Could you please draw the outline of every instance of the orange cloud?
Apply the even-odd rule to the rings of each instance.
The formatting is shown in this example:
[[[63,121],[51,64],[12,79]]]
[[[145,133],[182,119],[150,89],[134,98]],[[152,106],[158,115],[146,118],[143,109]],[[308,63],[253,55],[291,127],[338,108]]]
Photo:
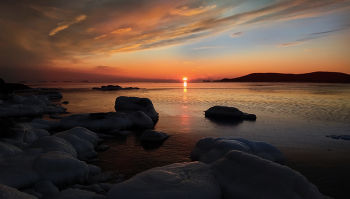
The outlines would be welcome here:
[[[170,14],[173,15],[190,16],[195,15],[206,12],[212,9],[216,8],[216,5],[211,6],[203,7],[202,7],[191,9],[186,6],[183,7],[178,9],[174,9],[170,11]]]
[[[86,19],[87,16],[85,15],[81,15],[79,16],[74,18],[73,20],[59,23],[57,27],[51,31],[50,31],[49,35],[52,36],[56,34],[58,32],[69,27],[70,26],[79,22],[85,19]]]
[[[112,32],[110,33],[119,34],[120,34],[128,32],[132,30],[131,28],[126,28],[124,29],[119,29]]]
[[[99,36],[94,38],[94,39],[98,39],[108,36],[106,35],[103,35]]]

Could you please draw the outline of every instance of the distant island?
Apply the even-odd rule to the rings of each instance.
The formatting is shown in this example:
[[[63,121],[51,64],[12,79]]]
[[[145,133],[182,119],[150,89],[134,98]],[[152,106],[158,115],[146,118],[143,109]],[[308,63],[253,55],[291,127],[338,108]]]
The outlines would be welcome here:
[[[327,83],[350,83],[350,75],[348,74],[336,72],[311,72],[313,73],[299,74],[293,74],[271,73],[254,73],[244,76],[236,78],[230,79],[226,78],[219,81],[221,82],[304,82]]]

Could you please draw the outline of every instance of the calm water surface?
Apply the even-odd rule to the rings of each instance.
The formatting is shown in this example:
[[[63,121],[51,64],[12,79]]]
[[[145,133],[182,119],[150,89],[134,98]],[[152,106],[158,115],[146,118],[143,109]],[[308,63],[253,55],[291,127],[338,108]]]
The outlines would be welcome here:
[[[123,87],[139,87],[139,90],[108,91],[91,90],[92,87],[99,87],[107,83],[56,83],[50,85],[32,84],[31,87],[50,87],[59,88],[64,97],[55,103],[66,100],[70,102],[66,107],[71,114],[78,113],[107,112],[114,111],[114,102],[117,96],[126,96],[145,97],[151,99],[156,110],[159,114],[159,121],[156,126],[156,130],[165,132],[171,136],[162,146],[152,149],[142,146],[140,139],[141,132],[135,132],[127,137],[119,137],[109,140],[105,143],[113,147],[107,151],[99,154],[99,158],[101,161],[98,165],[105,170],[113,171],[124,174],[128,178],[147,169],[172,163],[190,161],[190,152],[198,140],[205,136],[222,137],[229,136],[246,138],[252,140],[268,142],[279,148],[287,157],[287,165],[307,176],[310,181],[318,185],[323,194],[339,198],[344,194],[349,194],[344,187],[350,187],[350,141],[329,139],[325,135],[350,135],[350,84],[286,83],[188,83],[187,88],[180,83],[117,83]],[[257,114],[257,121],[242,121],[226,123],[210,120],[204,117],[204,111],[215,105],[232,106],[248,113]]]

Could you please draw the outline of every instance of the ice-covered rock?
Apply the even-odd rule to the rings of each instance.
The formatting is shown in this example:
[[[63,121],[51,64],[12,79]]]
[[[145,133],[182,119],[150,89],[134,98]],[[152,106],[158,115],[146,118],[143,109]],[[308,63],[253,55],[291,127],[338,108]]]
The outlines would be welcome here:
[[[29,187],[36,182],[40,180],[40,176],[37,172],[33,170],[33,163],[42,152],[39,148],[34,150],[28,150],[20,154],[19,154],[5,158],[0,162],[0,182],[5,185],[15,188],[19,189],[20,188],[25,188]]]
[[[178,163],[151,169],[136,175],[130,179],[117,184],[108,191],[106,199],[162,199],[166,198],[168,199],[189,198],[212,199],[221,199],[221,191],[214,177],[211,173],[209,165],[201,162],[193,162],[191,163]]]
[[[98,155],[96,151],[94,149],[94,145],[87,141],[78,137],[75,135],[68,132],[61,132],[53,135],[53,136],[61,138],[65,140],[71,144],[73,146],[77,153],[77,158],[81,160],[83,160],[95,157]]]
[[[132,126],[132,122],[127,118],[125,114],[121,113],[110,112],[108,113],[94,113],[76,114],[64,117],[60,121],[65,129],[70,129],[78,126],[87,128],[88,129],[94,131],[106,131],[114,129],[121,130],[128,128]]]
[[[155,124],[158,120],[158,114],[154,108],[153,104],[151,100],[147,98],[129,97],[123,96],[119,96],[121,97],[116,98],[115,105],[115,110],[117,111],[126,112],[127,114],[131,113],[135,111],[141,111],[151,118]]]
[[[141,140],[146,141],[154,142],[158,142],[165,141],[168,137],[169,139],[169,135],[163,132],[152,130],[145,130],[142,134],[141,136]]]
[[[31,143],[29,147],[32,148],[38,148],[42,149],[44,153],[52,151],[60,151],[70,155],[71,156],[75,158],[77,158],[77,153],[75,149],[70,143],[63,139],[58,137],[52,136],[46,136],[38,139]]]
[[[284,163],[285,157],[276,147],[270,144],[263,142],[256,142],[241,138],[222,138],[206,137],[198,141],[195,147],[191,152],[191,159],[195,161],[199,160],[206,163],[210,163],[214,162],[222,157],[227,153],[232,150],[236,150],[241,151],[252,154],[271,161],[279,163]]]
[[[58,107],[52,106],[44,106],[46,107],[41,107],[42,111],[43,109],[44,114],[48,114],[67,113],[66,108],[61,106],[56,106]]]
[[[36,106],[31,106],[19,104],[15,104],[17,105],[6,105],[5,107],[3,104],[1,108],[0,106],[0,116],[15,117],[26,117],[39,116],[43,115],[43,111],[40,107]]]
[[[100,168],[97,166],[90,164],[88,164],[89,170],[89,175],[94,176],[92,175],[96,175],[100,173],[101,173],[101,168]]]
[[[37,197],[31,195],[17,190],[17,189],[1,184],[0,185],[0,198],[3,199],[37,199]]]
[[[111,172],[103,172],[99,173],[95,175],[89,176],[88,180],[87,178],[87,183],[90,184],[94,184],[104,182],[112,178],[112,174],[114,173]]]
[[[22,153],[22,150],[19,148],[11,144],[10,144],[3,142],[0,141],[0,161],[1,159],[1,158],[6,157],[12,156]]]
[[[66,134],[71,134],[76,136],[91,143],[92,145],[96,147],[99,140],[99,138],[96,133],[93,132],[85,128],[81,127],[76,127],[64,132],[68,133]]]
[[[34,129],[32,126],[24,124],[17,124],[10,127],[6,127],[4,125],[3,127],[1,135],[2,138],[7,138],[5,142],[11,143],[15,145],[20,147],[26,144],[28,144],[34,141],[40,137],[47,135],[51,135],[48,132],[42,129]]]
[[[35,124],[38,124],[42,125],[46,127],[45,130],[59,129],[62,128],[62,123],[59,121],[50,121],[42,119],[36,118],[37,119],[33,119],[29,125],[34,125],[33,128],[34,126],[35,128]],[[36,127],[39,128],[39,126]],[[32,123],[36,123],[34,124]]]
[[[33,189],[24,189],[26,190],[22,190],[22,192],[29,194],[36,197],[36,198],[41,199],[43,198],[42,194],[41,194],[37,192]]]
[[[55,198],[53,197],[59,193],[59,189],[50,181],[46,180],[42,180],[38,182],[34,185],[34,187],[35,191],[39,193],[43,196],[44,199]]]
[[[233,107],[221,106],[214,106],[205,111],[205,115],[206,117],[219,118],[228,118],[239,119],[256,120],[256,116],[257,115],[244,113],[238,109]]]
[[[148,129],[153,128],[154,124],[151,118],[141,111],[136,111],[128,116],[128,117],[133,124],[134,127],[139,128]]]
[[[77,160],[77,159],[66,153],[61,151],[50,151],[39,156],[35,161],[33,165],[34,170],[38,173],[41,179],[51,181],[55,185],[59,187],[63,187],[77,183],[82,183],[88,178],[89,168],[85,162]]]
[[[49,99],[59,99],[63,98],[62,94],[58,91],[53,91],[49,92],[43,92],[37,93],[34,95],[39,96],[44,96],[48,98]]]
[[[308,182],[306,178],[299,173],[285,166],[283,166],[247,153],[239,151],[231,151],[225,155],[225,156],[214,163],[210,165],[213,173],[221,188],[222,192],[222,199],[241,198],[278,198],[301,199],[319,199],[323,198],[318,189]]]
[[[104,199],[105,197],[99,195],[93,192],[78,189],[74,189],[70,188],[71,189],[66,189],[62,191],[53,198],[54,199],[68,199],[66,198],[73,199]]]

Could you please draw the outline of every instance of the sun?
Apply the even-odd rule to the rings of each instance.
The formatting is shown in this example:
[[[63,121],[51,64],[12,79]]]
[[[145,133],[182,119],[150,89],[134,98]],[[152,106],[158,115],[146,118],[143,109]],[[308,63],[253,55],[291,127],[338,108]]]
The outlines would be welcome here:
[[[184,76],[183,81],[187,81],[188,80],[186,76],[185,78]]]

